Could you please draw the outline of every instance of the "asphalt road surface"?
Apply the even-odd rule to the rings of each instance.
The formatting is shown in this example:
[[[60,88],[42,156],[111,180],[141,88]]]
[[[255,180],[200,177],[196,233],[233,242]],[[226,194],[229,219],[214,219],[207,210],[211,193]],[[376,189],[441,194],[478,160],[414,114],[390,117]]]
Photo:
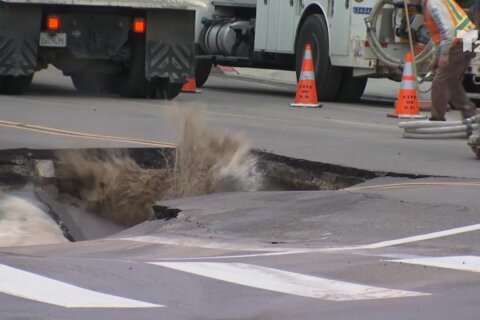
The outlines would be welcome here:
[[[81,319],[243,319],[429,319],[478,319],[480,286],[480,232],[478,196],[480,187],[478,164],[464,140],[434,141],[404,140],[395,120],[386,118],[389,105],[367,101],[360,105],[326,103],[322,109],[293,109],[288,106],[294,94],[290,88],[276,88],[270,85],[217,77],[210,79],[202,94],[183,95],[171,102],[120,99],[116,97],[79,97],[68,82],[52,71],[40,75],[31,92],[23,97],[0,97],[0,147],[67,148],[78,147],[146,146],[147,142],[135,142],[130,139],[149,140],[150,145],[177,142],[179,130],[174,113],[190,107],[201,108],[212,127],[245,132],[254,146],[284,155],[365,169],[447,176],[422,179],[378,179],[339,191],[227,193],[161,203],[181,210],[177,218],[166,221],[149,221],[103,239],[65,244],[0,249],[0,319],[12,320]],[[93,134],[87,138],[79,136],[83,133]],[[18,127],[18,123],[36,125]]]
[[[360,104],[325,103],[321,109],[299,109],[290,107],[289,103],[293,101],[295,90],[291,88],[212,76],[201,94],[182,94],[176,100],[167,102],[155,100],[129,100],[116,97],[82,97],[76,94],[69,79],[54,71],[38,73],[32,91],[23,97],[0,97],[0,148],[31,147],[37,148],[111,146],[146,147],[142,144],[112,141],[100,138],[88,139],[8,127],[2,124],[1,120],[85,133],[149,140],[170,143],[177,143],[179,135],[179,123],[176,116],[183,110],[191,108],[202,110],[209,127],[243,133],[248,137],[254,147],[293,157],[371,170],[459,177],[480,177],[478,162],[466,143],[466,139],[440,140],[414,140],[404,139],[397,120],[385,117],[393,111],[393,104],[367,100]],[[395,92],[397,84],[386,81],[373,81],[372,91]],[[452,119],[459,119],[459,112],[453,111],[447,115]]]
[[[224,194],[172,201],[163,204],[182,210],[177,219],[166,221],[149,221],[107,238],[70,244],[1,249],[0,257],[0,319],[7,319],[189,319],[393,319],[478,319],[480,286],[478,196],[480,181],[462,182],[431,179],[415,181],[393,180],[372,181],[348,190],[313,192],[279,192]]]

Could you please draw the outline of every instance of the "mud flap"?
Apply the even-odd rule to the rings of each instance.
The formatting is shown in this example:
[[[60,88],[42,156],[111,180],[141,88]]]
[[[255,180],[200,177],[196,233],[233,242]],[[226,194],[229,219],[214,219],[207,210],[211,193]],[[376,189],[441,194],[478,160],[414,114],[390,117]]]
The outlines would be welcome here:
[[[194,40],[195,24],[195,11],[185,10],[166,10],[152,10],[148,11],[147,17],[146,52],[146,76],[148,80],[156,77],[163,78],[169,78],[170,82],[175,83],[183,83],[187,82],[189,78],[194,76],[195,54]]]
[[[39,34],[41,22],[41,8],[31,5],[15,5],[0,3],[0,75],[8,76],[31,75],[37,70],[37,58],[39,38]]]

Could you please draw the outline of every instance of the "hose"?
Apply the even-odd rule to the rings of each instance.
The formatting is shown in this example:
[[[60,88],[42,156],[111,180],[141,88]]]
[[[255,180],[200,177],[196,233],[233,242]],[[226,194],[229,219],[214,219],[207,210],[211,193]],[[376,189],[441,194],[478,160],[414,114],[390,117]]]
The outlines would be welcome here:
[[[372,9],[369,17],[365,18],[365,21],[367,29],[367,36],[372,49],[374,53],[380,61],[384,64],[389,67],[396,68],[402,68],[404,64],[404,59],[399,59],[387,53],[381,46],[377,37],[376,32],[376,27],[377,21],[383,7],[387,4],[393,5],[393,0],[379,0]],[[430,40],[424,49],[415,59],[415,66],[422,64],[430,58],[433,52],[433,42]]]
[[[472,124],[476,123],[480,123],[480,115],[476,115],[474,116],[463,120],[449,121],[431,121],[427,120],[413,121],[400,122],[399,125],[400,128],[409,129],[419,128],[432,127],[439,127],[458,126]]]
[[[404,129],[403,137],[413,139],[436,139],[459,138],[471,137],[474,133],[478,134],[480,123],[480,115],[477,115],[463,120],[451,121],[418,121],[400,122],[399,127]]]
[[[474,130],[478,130],[479,126],[478,124],[472,124],[474,125],[453,126],[438,127],[428,128],[418,128],[407,130],[406,131],[414,133],[424,134],[437,133],[451,133],[462,132],[466,132],[469,130],[473,131]]]
[[[460,138],[465,138],[469,136],[466,132],[458,133],[437,134],[420,134],[405,132],[403,135],[404,138],[413,139],[439,139]]]
[[[469,145],[471,149],[476,155],[479,160],[480,160],[480,132],[477,132],[477,133],[469,137],[468,142],[467,144]]]

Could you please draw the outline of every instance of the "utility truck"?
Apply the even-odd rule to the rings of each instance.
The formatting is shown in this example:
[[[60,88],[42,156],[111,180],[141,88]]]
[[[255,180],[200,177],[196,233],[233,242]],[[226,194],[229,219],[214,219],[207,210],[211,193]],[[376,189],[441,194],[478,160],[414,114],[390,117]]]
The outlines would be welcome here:
[[[197,85],[202,86],[208,78],[212,65],[294,70],[299,77],[306,44],[310,44],[312,48],[318,95],[321,100],[348,101],[358,100],[363,94],[368,78],[385,78],[400,81],[406,53],[410,50],[415,51],[415,64],[418,75],[423,76],[428,73],[434,47],[424,23],[420,8],[402,0],[211,0],[206,8],[197,11],[196,34],[196,48],[197,58],[195,70]],[[478,60],[472,63],[470,75],[478,77]],[[467,2],[463,7],[472,5]]]
[[[0,94],[20,94],[27,91],[35,73],[51,65],[62,71],[64,75],[69,76],[78,91],[89,93],[109,92],[129,97],[147,98],[147,97],[171,99],[178,95],[184,83],[193,76],[195,59],[195,10],[202,7],[203,0],[12,0],[0,0]]]

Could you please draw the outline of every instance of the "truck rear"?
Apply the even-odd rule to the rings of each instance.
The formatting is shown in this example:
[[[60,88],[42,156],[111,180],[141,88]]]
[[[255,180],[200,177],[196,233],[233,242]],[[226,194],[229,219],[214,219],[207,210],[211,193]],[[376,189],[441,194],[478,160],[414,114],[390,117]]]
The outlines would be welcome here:
[[[188,0],[184,1],[160,0],[135,1],[43,0],[0,1],[0,94],[20,94],[27,91],[35,73],[52,65],[62,71],[64,75],[69,76],[77,90],[84,93],[114,93],[127,97],[172,99],[178,95],[184,83],[193,76],[195,56],[194,44],[195,10],[202,1]]]

